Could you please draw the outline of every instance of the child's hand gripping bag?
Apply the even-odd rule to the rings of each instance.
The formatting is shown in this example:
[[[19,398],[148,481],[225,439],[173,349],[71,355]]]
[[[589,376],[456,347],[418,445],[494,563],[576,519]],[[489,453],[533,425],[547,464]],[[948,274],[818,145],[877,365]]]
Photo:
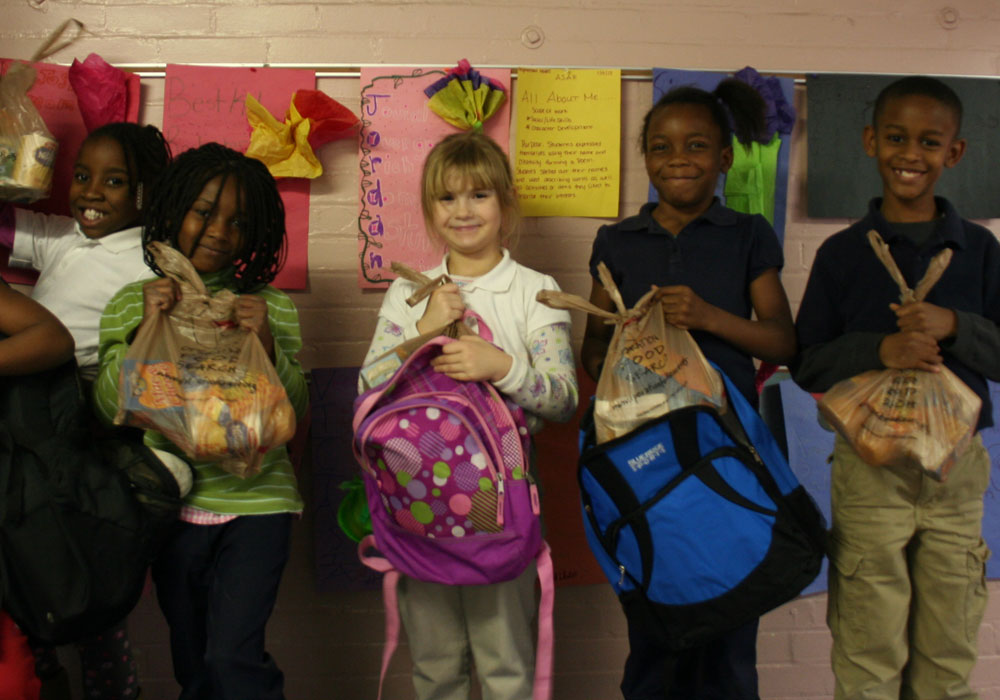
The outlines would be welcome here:
[[[27,94],[35,79],[36,71],[30,65],[16,62],[10,65],[7,72],[0,80],[0,200],[18,203],[30,203],[48,196],[52,178],[58,144],[50,132],[37,109]]]
[[[538,301],[555,308],[580,309],[604,318],[615,326],[596,389],[594,419],[597,444],[625,434],[645,423],[670,411],[693,405],[711,405],[721,410],[725,408],[725,392],[721,377],[709,363],[689,332],[666,322],[662,306],[662,293],[655,288],[641,298],[632,309],[626,310],[620,293],[605,265],[601,263],[598,268],[601,281],[617,308],[617,313],[605,311],[574,295],[545,290],[538,294]]]
[[[141,327],[124,360],[119,382],[119,410],[114,422],[162,432],[191,459],[217,461],[219,467],[243,479],[258,473],[265,452],[292,439],[296,427],[294,411],[279,378],[257,335],[236,325],[234,312],[237,295],[226,289],[211,296],[188,259],[175,249],[155,241],[149,245],[161,270],[180,284],[181,297],[169,314],[158,313],[151,323]]]
[[[477,335],[477,330],[470,327],[470,323],[478,324],[480,317],[473,312],[467,311],[463,318],[399,344],[362,367],[360,372],[363,388],[367,391],[380,385],[391,378],[406,358],[432,338],[443,336],[455,339],[465,335]],[[399,261],[393,261],[391,268],[395,274],[418,285],[418,289],[405,301],[412,307],[428,296],[438,287],[451,281],[445,274],[433,279]]]
[[[820,412],[865,462],[874,466],[893,466],[920,469],[933,478],[943,481],[954,463],[961,455],[976,430],[982,399],[946,367],[942,366],[939,373],[915,369],[890,369],[869,371],[837,383],[821,399],[818,406]],[[922,301],[949,264],[953,252],[949,249],[943,250],[932,260],[924,277],[913,291],[908,287],[886,245],[875,231],[869,231],[868,238],[874,250],[900,288],[902,303]]]

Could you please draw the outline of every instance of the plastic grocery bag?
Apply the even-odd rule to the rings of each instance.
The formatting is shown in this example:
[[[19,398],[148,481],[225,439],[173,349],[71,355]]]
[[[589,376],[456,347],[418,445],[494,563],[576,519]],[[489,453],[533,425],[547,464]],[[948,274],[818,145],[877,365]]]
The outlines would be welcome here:
[[[0,80],[0,200],[18,203],[29,203],[47,197],[50,189],[58,145],[28,94],[36,75],[35,69],[24,63],[11,63],[7,72]]]
[[[289,441],[295,433],[296,417],[284,388],[257,335],[236,326],[234,312],[237,295],[226,289],[211,296],[188,259],[175,249],[155,241],[150,246],[160,270],[180,283],[181,297],[169,314],[158,313],[152,322],[140,328],[123,363],[119,386],[119,410],[114,422],[162,432],[191,459],[217,461],[219,467],[243,479],[258,473],[265,452]]]
[[[865,462],[874,466],[893,466],[920,469],[933,478],[943,481],[975,432],[982,400],[946,366],[939,372],[891,369],[869,371],[835,384],[820,400],[818,410]],[[952,249],[944,249],[932,260],[924,277],[913,291],[909,288],[880,236],[873,230],[867,235],[874,250],[900,288],[902,303],[922,301],[950,263]]]
[[[646,422],[678,408],[696,405],[710,405],[724,411],[726,404],[722,377],[709,363],[688,331],[677,328],[665,320],[661,290],[654,288],[641,298],[632,309],[626,310],[620,293],[605,265],[598,265],[600,279],[616,306],[617,312],[607,312],[574,295],[546,290],[538,293],[538,301],[554,308],[579,309],[604,318],[615,326],[596,389],[594,412],[596,439],[599,443],[624,435]]]

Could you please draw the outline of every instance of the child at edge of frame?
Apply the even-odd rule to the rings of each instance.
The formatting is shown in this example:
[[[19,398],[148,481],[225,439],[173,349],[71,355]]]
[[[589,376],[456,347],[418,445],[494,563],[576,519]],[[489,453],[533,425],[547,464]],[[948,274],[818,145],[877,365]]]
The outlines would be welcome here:
[[[421,199],[425,224],[432,241],[443,244],[446,252],[439,266],[424,273],[432,278],[446,273],[452,281],[437,288],[429,298],[412,307],[405,302],[416,286],[402,278],[393,281],[383,301],[364,365],[408,339],[428,333],[462,317],[467,309],[479,314],[493,334],[495,345],[477,336],[465,336],[443,347],[442,354],[432,360],[433,369],[459,381],[487,381],[523,408],[531,434],[541,429],[544,420],[568,421],[577,407],[578,389],[571,344],[569,315],[536,302],[537,291],[559,289],[553,278],[516,263],[509,252],[520,219],[507,156],[493,140],[478,131],[455,133],[438,142],[428,155],[422,174]],[[533,562],[513,580],[483,585],[446,585],[402,576],[399,585],[400,616],[407,633],[413,665],[413,683],[418,700],[467,700],[471,691],[471,658],[484,696],[501,700],[528,700],[532,698],[535,657],[532,620],[536,609],[535,592],[536,568]]]
[[[638,214],[598,230],[590,261],[592,280],[591,303],[613,311],[613,302],[598,279],[597,265],[604,262],[629,308],[654,285],[663,288],[666,321],[690,332],[705,356],[723,370],[754,408],[759,404],[754,382],[753,357],[779,364],[791,360],[796,348],[790,308],[779,275],[784,255],[776,235],[763,216],[738,213],[724,206],[714,195],[718,178],[733,165],[733,134],[741,144],[750,144],[764,129],[764,101],[752,86],[727,78],[712,93],[693,87],[677,87],[662,97],[644,116],[641,145],[649,180],[658,193],[658,201],[645,204]],[[756,661],[757,619],[701,647],[675,653],[664,644],[662,634],[639,609],[622,604],[628,625],[629,647],[621,688],[625,700],[758,700]],[[594,380],[599,377],[610,339],[610,329],[600,318],[589,316],[582,353],[583,367]]]
[[[10,249],[10,266],[36,269],[40,274],[30,296],[56,315],[74,336],[77,365],[88,394],[97,371],[99,319],[108,301],[123,285],[149,276],[141,251],[141,229],[143,214],[161,174],[170,162],[170,149],[157,127],[127,122],[109,122],[89,132],[76,154],[68,195],[71,216],[43,214],[0,203],[0,247]],[[100,634],[77,641],[83,691],[88,700],[132,700],[141,697],[136,662],[128,635],[125,619]],[[52,700],[71,700],[70,680],[53,646],[32,640],[36,669],[43,682],[43,696]],[[185,480],[187,468],[174,469]]]
[[[957,166],[967,147],[961,136],[962,104],[955,92],[939,79],[913,75],[892,82],[877,96],[871,125],[864,127],[863,144],[882,180],[882,196],[871,200],[866,217],[826,240],[817,251],[795,325],[802,353],[792,368],[794,381],[810,392],[823,392],[839,381],[869,370],[891,368],[937,371],[945,365],[979,395],[983,402],[976,435],[942,483],[916,471],[864,463],[841,437],[835,437],[832,471],[832,520],[827,621],[833,636],[832,661],[836,698],[977,698],[967,682],[977,658],[977,634],[986,605],[985,564],[989,552],[981,536],[983,497],[990,475],[990,460],[978,431],[993,424],[987,379],[1000,380],[1000,246],[990,230],[962,219],[951,202],[935,195],[935,185],[945,169]],[[920,280],[934,254],[947,247],[954,251],[951,263],[923,303],[894,304],[899,290],[870,248],[865,235],[872,228],[882,236],[909,286]]]
[[[38,303],[8,287],[0,276],[0,378],[30,374],[55,367],[72,358],[74,347],[73,337],[54,315]],[[0,609],[0,698],[7,700],[38,700],[42,683],[36,675],[34,656],[25,636],[6,613]]]
[[[184,500],[177,524],[151,569],[158,602],[168,624],[174,674],[185,700],[227,698],[246,700],[284,700],[284,676],[265,648],[265,628],[274,607],[280,580],[289,555],[292,520],[304,507],[285,445],[267,451],[259,473],[245,480],[220,469],[214,462],[194,460],[194,485]],[[304,373],[296,357],[302,344],[296,307],[287,295],[269,285],[283,264],[286,242],[284,207],[274,179],[262,163],[219,144],[209,143],[180,154],[165,172],[150,204],[142,237],[148,266],[161,277],[128,284],[109,301],[100,328],[100,369],[94,388],[95,410],[109,424],[117,412],[120,369],[139,326],[156,317],[156,309],[168,312],[178,300],[179,286],[157,268],[147,245],[154,240],[167,243],[187,256],[211,294],[227,288],[239,295],[234,313],[238,325],[258,335],[298,416],[305,412],[307,397]],[[183,457],[182,451],[157,431],[146,430],[145,444]]]

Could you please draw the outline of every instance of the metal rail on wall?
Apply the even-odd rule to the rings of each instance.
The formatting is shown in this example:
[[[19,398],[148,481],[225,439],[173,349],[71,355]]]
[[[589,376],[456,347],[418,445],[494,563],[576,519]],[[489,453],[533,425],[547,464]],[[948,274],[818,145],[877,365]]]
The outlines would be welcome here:
[[[270,68],[313,70],[318,78],[358,78],[362,68],[389,66],[403,68],[425,68],[435,62],[420,64],[395,63],[373,64],[311,63],[262,63],[240,62],[236,63],[198,63],[214,67]],[[511,77],[516,80],[518,68],[562,70],[613,69],[620,70],[622,81],[652,81],[652,68],[620,67],[616,66],[550,65],[531,66],[506,64],[477,64],[476,69],[504,69],[512,71]],[[754,67],[763,75],[790,78],[798,84],[805,82],[807,75],[856,75],[901,76],[909,73],[838,71],[821,70],[811,71],[771,70]],[[115,64],[118,68],[138,75],[142,78],[161,79],[165,77],[167,63],[162,63]],[[997,76],[964,74],[933,74],[936,78],[964,78],[989,79]],[[724,73],[732,73],[743,68],[688,68],[683,70],[693,70]]]

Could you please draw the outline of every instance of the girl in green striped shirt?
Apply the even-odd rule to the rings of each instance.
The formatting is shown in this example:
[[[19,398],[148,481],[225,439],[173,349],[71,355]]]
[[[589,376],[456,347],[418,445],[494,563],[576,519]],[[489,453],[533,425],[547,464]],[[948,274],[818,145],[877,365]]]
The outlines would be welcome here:
[[[169,625],[175,676],[186,699],[230,698],[273,700],[283,698],[283,675],[264,648],[264,628],[273,608],[283,567],[288,558],[291,521],[303,509],[293,470],[284,445],[267,452],[260,473],[244,481],[209,462],[193,461],[194,482],[172,536],[152,569],[159,603]],[[301,347],[297,310],[286,294],[270,286],[285,257],[284,208],[273,178],[261,163],[213,142],[181,154],[166,171],[147,212],[143,243],[165,241],[188,257],[211,292],[227,288],[239,294],[235,321],[260,337],[298,416],[304,414],[307,398],[304,374],[296,356]],[[123,360],[138,329],[159,310],[170,311],[180,295],[175,281],[163,276],[126,286],[113,297],[102,318],[100,332],[100,369],[94,391],[97,414],[110,423],[118,409],[118,380]],[[158,432],[145,431],[145,444],[180,455],[184,453]],[[146,263],[162,276],[147,250]]]

